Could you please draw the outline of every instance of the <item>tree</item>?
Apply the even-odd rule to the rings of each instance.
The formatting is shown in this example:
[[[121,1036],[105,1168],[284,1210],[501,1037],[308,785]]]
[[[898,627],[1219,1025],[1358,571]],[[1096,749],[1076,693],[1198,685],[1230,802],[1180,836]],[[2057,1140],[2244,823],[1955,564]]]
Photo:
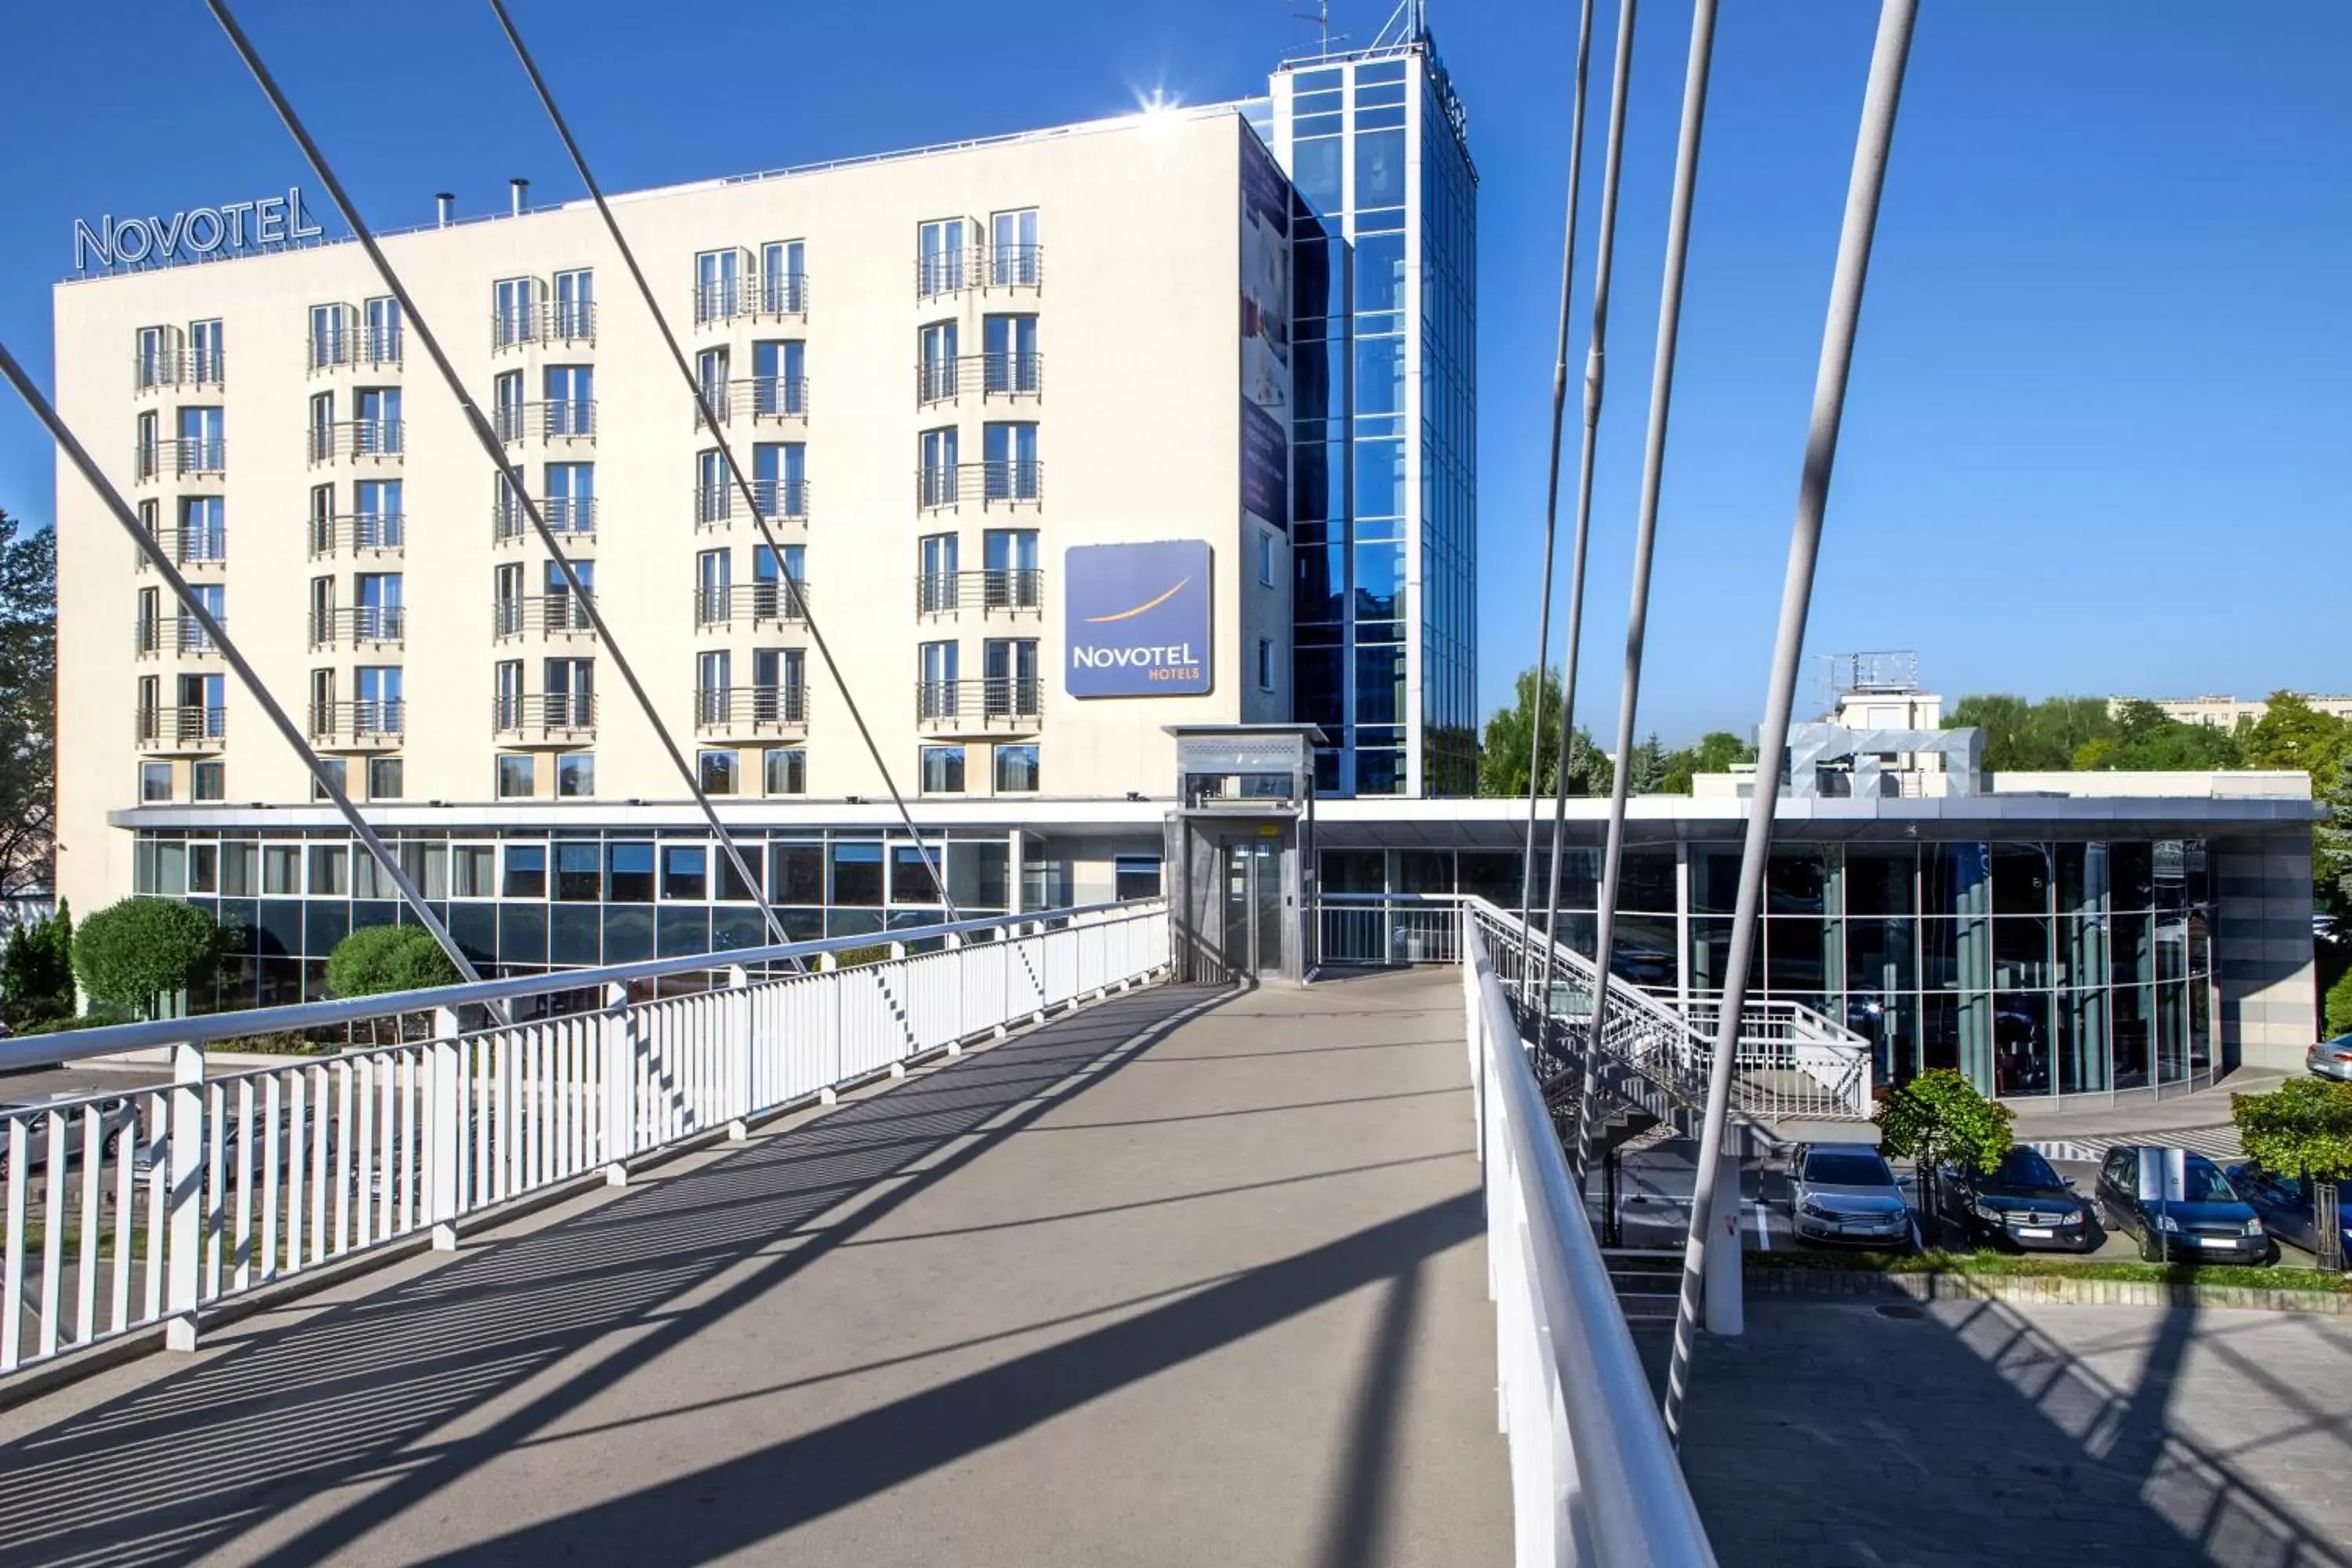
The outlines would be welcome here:
[[[2327,992],[2326,1001],[2326,1026],[2331,1036],[2352,1032],[2352,970],[2347,970]]]
[[[0,949],[0,1000],[11,1003],[61,998],[69,1011],[75,987],[71,964],[72,921],[69,909],[62,900],[55,916],[17,925],[10,931],[4,949]]]
[[[1964,1077],[1952,1069],[1930,1069],[1887,1093],[1874,1117],[1885,1151],[1913,1159],[1920,1176],[1924,1210],[1931,1215],[1938,1212],[1939,1173],[1946,1164],[1979,1173],[1994,1167],[2013,1148],[2011,1109],[1985,1099]]]
[[[2213,771],[2239,766],[2238,742],[2233,733],[2211,725],[2174,720],[2152,702],[2134,699],[2117,706],[2114,733],[2088,742],[2074,753],[2074,767],[2084,771]]]
[[[1755,762],[1756,749],[1732,732],[1717,731],[1705,733],[1696,747],[1679,749],[1667,755],[1661,789],[1664,794],[1692,794],[1696,774],[1727,773],[1734,763]]]
[[[1668,768],[1668,754],[1654,731],[1644,742],[1632,748],[1628,762],[1628,795],[1633,795],[1657,794],[1664,788]]]
[[[1496,711],[1487,721],[1478,760],[1478,792],[1482,796],[1525,797],[1529,786],[1529,752],[1538,673],[1531,668],[1517,676],[1512,705]],[[1579,725],[1573,742],[1569,775],[1570,795],[1605,794],[1613,784],[1611,765],[1601,756],[1588,731]],[[1563,706],[1559,674],[1549,668],[1542,673],[1543,754],[1539,775],[1541,790],[1548,795],[1557,787],[1559,725]]]
[[[46,529],[20,537],[21,523],[0,509],[0,897],[52,886],[55,814],[56,553],[54,531]]]
[[[1990,771],[2061,771],[2072,768],[2076,752],[2094,741],[2111,738],[2116,727],[2105,699],[2094,697],[2054,697],[2034,703],[2011,694],[1964,696],[1943,720],[1944,728],[1974,727],[1985,736],[1984,766]]]
[[[2292,1178],[2318,1180],[2352,1177],[2352,1085],[2310,1078],[2288,1080],[2271,1094],[2232,1094],[2231,1113],[2247,1155],[2267,1170]]]
[[[221,953],[221,934],[213,918],[187,904],[165,898],[131,897],[101,910],[83,922],[72,940],[73,966],[83,988],[95,1001],[132,1010],[143,1017],[155,1017],[158,997],[196,985],[211,976]]]

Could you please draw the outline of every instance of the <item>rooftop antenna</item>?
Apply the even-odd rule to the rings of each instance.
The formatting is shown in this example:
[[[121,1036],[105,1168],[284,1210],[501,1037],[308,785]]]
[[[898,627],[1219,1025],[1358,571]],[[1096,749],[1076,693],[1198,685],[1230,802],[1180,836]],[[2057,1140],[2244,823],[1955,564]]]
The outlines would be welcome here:
[[[1346,31],[1334,36],[1329,27],[1329,0],[1315,0],[1314,9],[1296,11],[1292,13],[1295,19],[1309,22],[1317,26],[1318,36],[1318,57],[1328,57],[1333,41],[1346,42],[1349,36]]]

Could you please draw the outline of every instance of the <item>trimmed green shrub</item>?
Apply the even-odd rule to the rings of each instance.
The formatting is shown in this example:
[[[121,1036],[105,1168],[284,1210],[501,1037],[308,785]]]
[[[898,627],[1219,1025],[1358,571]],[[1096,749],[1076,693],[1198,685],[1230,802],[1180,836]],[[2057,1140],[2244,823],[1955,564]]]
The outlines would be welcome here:
[[[330,993],[338,997],[358,997],[458,984],[464,978],[439,943],[421,925],[374,925],[352,931],[337,945],[328,959],[327,977]]]
[[[142,1017],[153,1017],[158,997],[196,985],[211,976],[220,957],[221,937],[216,922],[203,911],[175,900],[132,896],[100,910],[83,923],[72,941],[73,966],[84,991],[95,1001],[134,1011]]]

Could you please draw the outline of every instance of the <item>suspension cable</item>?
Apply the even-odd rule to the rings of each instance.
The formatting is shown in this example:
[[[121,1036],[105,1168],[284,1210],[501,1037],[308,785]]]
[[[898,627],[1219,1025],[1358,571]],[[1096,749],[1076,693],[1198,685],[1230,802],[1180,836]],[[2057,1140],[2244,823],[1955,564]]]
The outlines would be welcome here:
[[[1707,1247],[1726,1244],[1706,1221],[1716,1198],[1717,1167],[1727,1128],[1732,1072],[1750,978],[1749,954],[1756,937],[1803,640],[1877,216],[1917,9],[1917,0],[1883,0],[1864,97],[1826,319],[1759,746],[1755,791],[1748,815],[1721,1010],[1718,1016],[1664,1408],[1666,1428],[1678,1440]]]
[[[223,0],[205,0],[232,44],[311,165],[401,310],[404,322],[414,330],[457,400],[470,427],[558,567],[569,591],[616,666],[740,879],[757,902],[772,937],[781,945],[792,940],[769,900],[766,877],[754,876],[599,610],[594,598],[524,486],[520,468],[507,459],[504,446],[464,387],[461,379],[331,167]]]
[[[760,506],[701,381],[697,376],[546,81],[501,0],[488,2],[585,186],[695,400],[705,425],[719,445],[724,462],[764,542],[779,563],[785,556]],[[786,575],[787,589],[827,670],[832,676],[917,850],[934,882],[950,921],[960,919],[939,865],[912,818],[909,808],[838,664],[814,617],[810,614],[798,584]]]
[[[1520,909],[1520,952],[1529,952],[1529,927],[1534,899],[1535,840],[1538,808],[1545,688],[1552,603],[1560,464],[1572,303],[1572,283],[1578,233],[1587,89],[1594,0],[1582,0],[1573,80],[1570,168],[1562,258],[1557,351],[1552,390],[1541,594],[1528,749],[1529,773]],[[1517,980],[1524,996],[1535,974],[1531,965],[1523,965]],[[1571,707],[1564,695],[1564,710]]]
[[[1577,506],[1571,552],[1570,611],[1564,665],[1563,702],[1552,816],[1545,942],[1540,965],[1539,1014],[1548,1037],[1565,834],[1565,811],[1575,730],[1574,716],[1599,424],[1604,392],[1605,342],[1610,307],[1616,219],[1638,0],[1622,0],[1615,41],[1592,310],[1584,381]],[[1594,1047],[1593,1037],[1587,1038],[1586,1055]]]
[[[184,611],[191,616],[307,768],[315,787],[328,797],[417,921],[430,933],[468,984],[483,979],[383,841],[353,805],[345,790],[232,640],[219,618],[205,604],[116,489],[12,353],[0,342],[0,374],[5,376],[131,539],[148,563],[164,581]],[[493,1004],[494,1009],[504,1016],[505,1004]]]

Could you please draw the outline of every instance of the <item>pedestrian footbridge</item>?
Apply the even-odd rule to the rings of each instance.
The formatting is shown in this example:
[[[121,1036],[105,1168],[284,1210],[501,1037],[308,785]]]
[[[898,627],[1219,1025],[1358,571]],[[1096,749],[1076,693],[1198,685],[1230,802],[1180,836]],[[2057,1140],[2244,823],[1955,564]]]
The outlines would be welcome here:
[[[1168,908],[1148,901],[909,931],[881,962],[831,969],[838,941],[649,964],[72,1036],[77,1049],[170,1043],[172,1084],[8,1118],[0,1562],[273,1562],[1472,1564],[1713,1562],[1562,1161],[1486,927],[1463,913],[1452,963],[1291,985],[1172,984]],[[208,1074],[209,1038],[373,1017],[401,1044]]]

